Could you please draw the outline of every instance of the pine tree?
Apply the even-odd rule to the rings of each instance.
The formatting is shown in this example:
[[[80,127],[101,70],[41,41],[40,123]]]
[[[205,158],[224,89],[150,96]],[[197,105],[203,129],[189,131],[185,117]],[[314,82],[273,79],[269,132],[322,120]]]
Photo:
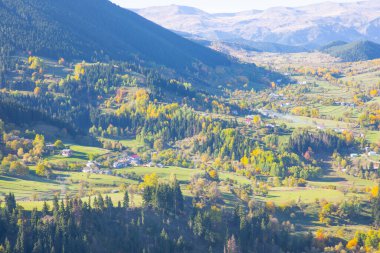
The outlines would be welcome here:
[[[98,205],[99,209],[104,210],[105,206],[104,200],[101,194],[98,194]]]
[[[53,203],[53,210],[54,212],[58,212],[59,208],[59,201],[57,196],[54,196]]]
[[[5,240],[4,246],[5,250],[4,253],[11,253],[12,251],[10,242],[7,237]]]
[[[123,207],[124,209],[128,209],[129,207],[129,198],[128,191],[125,191],[123,201]]]
[[[24,223],[23,223],[19,226],[19,230],[17,236],[16,243],[14,251],[17,253],[25,253],[25,240],[24,227]]]
[[[10,193],[9,194],[5,196],[5,200],[6,208],[9,213],[12,213],[16,208],[16,202],[14,194]]]
[[[49,206],[48,206],[46,201],[45,200],[43,206],[42,211],[42,215],[45,216],[48,214],[49,210]]]

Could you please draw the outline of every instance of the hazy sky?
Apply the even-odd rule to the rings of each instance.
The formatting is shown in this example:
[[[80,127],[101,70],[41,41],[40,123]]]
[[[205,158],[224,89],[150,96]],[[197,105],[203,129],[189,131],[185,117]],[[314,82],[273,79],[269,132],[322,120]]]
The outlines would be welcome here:
[[[111,0],[111,1],[120,5],[127,8],[142,8],[152,6],[170,5],[171,4],[182,5],[196,7],[209,12],[233,12],[245,10],[258,9],[265,9],[270,7],[279,6],[298,6],[305,5],[327,1],[325,0]],[[354,2],[358,0],[329,0],[335,2]]]

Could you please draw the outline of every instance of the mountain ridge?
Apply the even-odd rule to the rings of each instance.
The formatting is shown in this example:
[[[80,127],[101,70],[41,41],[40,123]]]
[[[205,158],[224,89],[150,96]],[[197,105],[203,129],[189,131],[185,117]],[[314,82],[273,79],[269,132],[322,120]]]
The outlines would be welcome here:
[[[140,9],[135,11],[139,14],[171,30],[190,33],[208,40],[218,40],[222,41],[231,38],[261,42],[268,42],[296,46],[316,45],[318,47],[332,41],[341,40],[350,42],[358,40],[372,40],[380,43],[380,1],[371,0],[348,3],[338,3],[328,2],[298,7],[276,7],[263,10],[251,10],[234,13],[208,13],[192,7],[192,13],[182,11],[183,6],[169,6]],[[175,11],[181,9],[181,13]]]

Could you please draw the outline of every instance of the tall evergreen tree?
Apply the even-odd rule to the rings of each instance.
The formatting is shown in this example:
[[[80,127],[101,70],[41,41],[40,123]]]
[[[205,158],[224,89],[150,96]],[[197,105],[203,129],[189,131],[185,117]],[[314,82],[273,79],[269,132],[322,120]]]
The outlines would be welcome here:
[[[123,201],[123,207],[124,209],[128,209],[129,207],[129,195],[127,189],[124,194]]]

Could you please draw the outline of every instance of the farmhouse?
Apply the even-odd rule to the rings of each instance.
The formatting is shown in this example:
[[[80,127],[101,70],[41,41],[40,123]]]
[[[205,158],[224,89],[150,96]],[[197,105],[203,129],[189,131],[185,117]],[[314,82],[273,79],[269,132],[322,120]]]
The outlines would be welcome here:
[[[54,151],[56,148],[54,144],[46,144],[45,149],[46,147],[46,150],[50,151]]]
[[[68,149],[64,149],[63,151],[62,149],[61,155],[65,157],[71,157],[73,154],[72,150]]]
[[[377,153],[373,151],[369,151],[371,152],[368,152],[368,156],[373,156],[377,155]]]

